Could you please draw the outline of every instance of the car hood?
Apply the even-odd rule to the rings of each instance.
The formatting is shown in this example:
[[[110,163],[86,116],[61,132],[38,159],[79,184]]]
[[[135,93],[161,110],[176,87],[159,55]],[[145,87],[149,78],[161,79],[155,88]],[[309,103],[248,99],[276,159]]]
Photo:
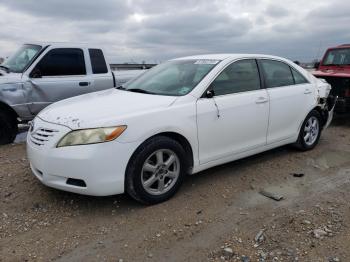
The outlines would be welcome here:
[[[20,73],[6,73],[5,71],[1,70],[0,71],[0,85],[2,84],[6,84],[17,83],[22,81],[22,74]]]
[[[79,96],[58,102],[51,105],[39,113],[38,117],[45,121],[66,126],[72,129],[79,129],[101,127],[105,127],[126,124],[127,119],[135,114],[143,114],[152,111],[162,110],[166,107],[170,106],[176,99],[176,97],[144,94],[113,89],[97,92]]]
[[[338,70],[332,69],[326,69],[324,70],[319,70],[312,72],[313,75],[317,77],[350,77],[350,70],[348,69],[336,69]]]

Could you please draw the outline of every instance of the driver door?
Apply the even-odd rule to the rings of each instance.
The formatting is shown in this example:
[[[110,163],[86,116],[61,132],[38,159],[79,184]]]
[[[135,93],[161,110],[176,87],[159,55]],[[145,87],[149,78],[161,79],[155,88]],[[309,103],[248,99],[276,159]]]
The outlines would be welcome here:
[[[28,106],[32,114],[35,115],[41,111],[44,108],[54,102],[75,96],[91,92],[93,92],[93,81],[90,75],[87,74],[83,49],[73,48],[57,48],[49,51],[34,68],[30,74],[29,81],[25,82],[25,89],[29,91],[27,96],[28,102]]]

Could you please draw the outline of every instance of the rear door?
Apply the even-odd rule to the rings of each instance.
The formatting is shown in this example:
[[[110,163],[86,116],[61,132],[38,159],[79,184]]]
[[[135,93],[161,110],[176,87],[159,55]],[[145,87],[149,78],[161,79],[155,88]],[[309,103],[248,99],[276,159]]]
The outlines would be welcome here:
[[[87,60],[82,49],[76,48],[56,48],[48,51],[42,59],[38,63],[31,72],[29,76],[29,81],[25,83],[27,91],[29,90],[27,97],[27,103],[32,114],[36,114],[51,103],[67,98],[94,91],[91,76],[87,74],[87,72],[85,60]]]
[[[267,91],[261,88],[261,83],[256,60],[252,59],[247,59],[234,62],[228,66],[222,72],[212,83],[209,89],[213,90],[215,94],[213,98],[200,98],[197,102],[197,119],[199,146],[199,155],[201,164],[212,161],[231,156],[235,154],[257,148],[265,145],[268,125],[269,103]]]
[[[291,67],[286,63],[282,61],[267,59],[260,59],[259,64],[263,73],[265,83],[270,101],[270,108],[269,125],[267,139],[267,143],[270,144],[283,141],[296,136],[298,133],[300,126],[310,109],[310,105],[312,104],[314,88],[302,74],[295,69]]]
[[[103,90],[114,87],[112,74],[111,72],[107,65],[103,52],[101,49],[88,49],[91,63],[92,72],[92,76],[94,80],[94,89],[97,91]]]

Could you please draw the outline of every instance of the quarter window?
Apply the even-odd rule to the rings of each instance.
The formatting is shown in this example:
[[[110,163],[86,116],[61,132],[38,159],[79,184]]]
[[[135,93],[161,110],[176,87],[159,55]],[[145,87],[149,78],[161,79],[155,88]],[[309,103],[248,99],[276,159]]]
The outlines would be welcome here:
[[[261,60],[261,63],[264,75],[266,86],[268,88],[280,87],[285,86],[294,85],[294,80],[291,69],[288,65],[282,62],[271,60]]]
[[[303,84],[308,83],[308,82],[303,75],[293,68],[292,69],[292,73],[294,78],[295,84]]]
[[[103,74],[108,73],[108,69],[106,63],[102,50],[98,49],[89,49],[89,53],[91,61],[92,66],[92,70],[93,74]]]
[[[39,70],[42,76],[57,76],[80,75],[85,75],[86,73],[84,54],[81,49],[69,48],[58,48],[52,50],[48,52],[42,60],[41,60],[33,71]]]
[[[259,73],[255,59],[249,59],[235,62],[230,65],[212,82],[211,86],[215,93],[215,95],[223,95],[227,94],[243,92],[256,90],[260,89],[260,80]]]

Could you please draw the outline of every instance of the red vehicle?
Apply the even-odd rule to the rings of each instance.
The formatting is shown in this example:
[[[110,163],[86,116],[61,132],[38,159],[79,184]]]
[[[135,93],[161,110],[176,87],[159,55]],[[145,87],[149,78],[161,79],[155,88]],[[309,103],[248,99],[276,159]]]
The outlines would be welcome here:
[[[336,112],[341,113],[350,112],[350,44],[346,44],[331,48],[327,50],[321,62],[315,65],[316,71],[312,72],[316,77],[325,79],[332,87],[331,95],[335,97],[338,96],[338,100],[335,109]]]

